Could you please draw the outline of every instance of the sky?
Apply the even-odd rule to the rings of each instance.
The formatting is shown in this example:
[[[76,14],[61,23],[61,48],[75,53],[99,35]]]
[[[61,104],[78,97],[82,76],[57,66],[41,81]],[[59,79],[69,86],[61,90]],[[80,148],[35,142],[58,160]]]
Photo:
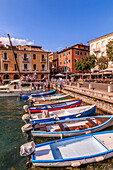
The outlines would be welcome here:
[[[113,0],[0,0],[0,40],[4,43],[8,43],[7,33],[9,33],[12,39],[13,45],[19,44],[21,45],[28,44],[42,46],[42,49],[47,50],[53,52],[58,51],[66,47],[74,45],[78,43],[82,43],[88,45],[88,41],[104,35],[113,32]]]

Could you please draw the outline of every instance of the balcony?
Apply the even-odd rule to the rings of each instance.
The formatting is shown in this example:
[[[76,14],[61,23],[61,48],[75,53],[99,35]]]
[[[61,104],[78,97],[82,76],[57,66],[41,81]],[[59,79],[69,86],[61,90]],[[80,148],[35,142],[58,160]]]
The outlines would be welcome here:
[[[46,62],[48,60],[44,59],[42,59],[41,57],[40,62]]]
[[[9,58],[3,58],[3,62],[9,62]]]
[[[100,48],[97,48],[92,50],[94,51],[92,52],[97,53],[95,52],[100,52]]]
[[[29,59],[28,58],[24,58],[22,62],[25,63],[29,63]]]

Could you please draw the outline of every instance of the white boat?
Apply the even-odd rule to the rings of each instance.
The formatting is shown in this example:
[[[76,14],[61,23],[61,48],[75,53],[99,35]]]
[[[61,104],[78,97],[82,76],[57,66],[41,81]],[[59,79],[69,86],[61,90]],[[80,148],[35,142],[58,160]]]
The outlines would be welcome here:
[[[20,154],[21,156],[25,156],[31,154],[31,158],[30,162],[35,166],[50,167],[66,167],[68,166],[77,167],[83,164],[87,164],[89,163],[102,161],[111,157],[113,157],[113,131],[104,131],[106,132],[102,132],[87,134],[79,136],[67,138],[40,144],[36,145],[32,142],[30,142],[28,147],[27,148],[28,143],[21,146]]]
[[[93,113],[95,113],[96,107],[95,105],[87,105],[89,106],[84,106],[71,108],[67,109],[63,109],[55,111],[49,112],[45,110],[41,113],[30,114],[29,112],[29,114],[25,114],[22,116],[22,120],[26,123],[28,123],[30,121],[31,124],[38,123],[48,122],[56,120],[61,120],[73,118],[84,117]]]
[[[31,132],[32,136],[37,137],[57,137],[61,138],[75,136],[84,134],[89,133],[96,132],[104,129],[108,127],[113,125],[113,116],[111,115],[103,115],[101,116],[84,117],[80,118],[72,119],[56,121],[49,122],[45,123],[37,124],[32,126],[31,124],[26,124],[21,128],[23,132],[29,133],[31,127]]]

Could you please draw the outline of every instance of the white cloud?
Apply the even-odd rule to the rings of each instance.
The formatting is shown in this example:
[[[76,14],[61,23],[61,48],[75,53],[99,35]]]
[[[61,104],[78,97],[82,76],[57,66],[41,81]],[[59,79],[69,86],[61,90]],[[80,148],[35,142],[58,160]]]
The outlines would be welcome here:
[[[11,38],[12,44],[15,45],[30,45],[34,44],[34,41],[30,41],[23,39],[21,39]],[[9,38],[7,37],[0,37],[0,41],[2,41],[2,43],[6,45],[7,44],[9,44]]]
[[[59,52],[62,48],[63,47],[58,47],[57,49]]]

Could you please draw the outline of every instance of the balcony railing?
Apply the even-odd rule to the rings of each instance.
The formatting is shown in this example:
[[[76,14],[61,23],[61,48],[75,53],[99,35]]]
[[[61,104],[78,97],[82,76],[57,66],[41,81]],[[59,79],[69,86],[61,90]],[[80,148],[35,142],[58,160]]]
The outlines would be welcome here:
[[[93,49],[93,53],[94,52],[97,53],[95,52],[100,52],[100,48],[95,48],[97,49]]]
[[[9,58],[3,58],[4,63],[5,61],[9,61]]]
[[[27,58],[23,58],[23,62],[29,62],[29,59]]]
[[[46,62],[48,60],[44,59],[39,60],[42,62]]]

